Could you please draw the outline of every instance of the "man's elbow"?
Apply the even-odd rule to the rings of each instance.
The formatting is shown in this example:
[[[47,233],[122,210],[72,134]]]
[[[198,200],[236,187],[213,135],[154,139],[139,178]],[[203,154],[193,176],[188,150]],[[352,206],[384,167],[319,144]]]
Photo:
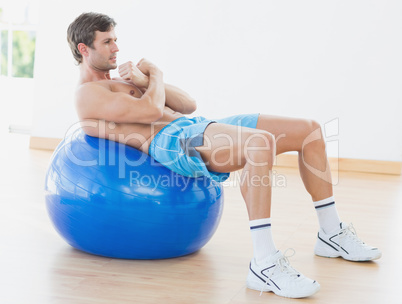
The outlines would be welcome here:
[[[197,105],[195,100],[193,98],[188,104],[185,111],[186,113],[183,114],[190,114],[196,111],[197,109]]]
[[[192,102],[192,106],[191,113],[195,112],[197,109],[197,104],[195,100],[191,100],[194,102]]]

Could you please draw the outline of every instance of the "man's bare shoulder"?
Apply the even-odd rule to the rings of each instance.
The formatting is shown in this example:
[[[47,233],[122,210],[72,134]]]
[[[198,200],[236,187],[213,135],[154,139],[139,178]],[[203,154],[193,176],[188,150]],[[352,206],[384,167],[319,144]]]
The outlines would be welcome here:
[[[76,87],[75,96],[75,101],[79,104],[82,100],[88,101],[88,99],[97,98],[99,94],[103,94],[107,92],[111,92],[112,90],[111,83],[110,85],[110,80],[101,80],[99,81],[87,82],[80,84]]]
[[[89,93],[95,90],[96,91],[100,91],[98,90],[104,91],[104,88],[105,89],[111,92],[130,92],[131,89],[134,89],[139,92],[141,91],[131,82],[125,80],[121,78],[112,78],[114,79],[107,80],[103,80],[90,82],[86,82],[77,86],[76,91],[78,93]],[[138,97],[138,94],[135,94],[136,97]]]
[[[83,118],[94,117],[100,117],[104,120],[106,116],[110,118],[110,114],[117,109],[121,109],[122,112],[127,112],[127,107],[132,105],[131,101],[138,101],[142,94],[140,90],[123,79],[107,79],[103,80],[82,83],[77,86],[75,96],[75,104],[79,117]]]
[[[78,85],[76,89],[76,92],[89,90],[98,89],[96,88],[102,87],[106,89],[111,90],[111,80],[102,80],[98,81],[87,82],[79,84]]]
[[[111,90],[110,84],[106,81],[102,80],[100,81],[87,82],[77,85],[75,93],[75,105],[77,113],[80,118],[87,118],[92,116],[92,112],[99,107],[102,103],[105,95],[110,94]]]

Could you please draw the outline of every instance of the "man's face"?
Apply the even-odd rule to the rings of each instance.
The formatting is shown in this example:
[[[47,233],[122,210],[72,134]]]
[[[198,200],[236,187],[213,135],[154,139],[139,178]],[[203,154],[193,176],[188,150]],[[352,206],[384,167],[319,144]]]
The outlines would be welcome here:
[[[95,39],[93,43],[93,48],[89,48],[88,51],[89,53],[88,62],[90,66],[97,70],[106,71],[117,68],[116,58],[116,54],[119,50],[116,43],[117,39],[115,33],[113,28],[111,31],[105,32],[95,31]]]

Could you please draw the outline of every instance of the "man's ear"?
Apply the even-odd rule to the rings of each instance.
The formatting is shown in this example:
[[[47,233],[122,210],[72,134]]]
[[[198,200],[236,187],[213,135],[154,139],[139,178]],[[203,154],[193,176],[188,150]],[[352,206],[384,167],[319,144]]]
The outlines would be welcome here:
[[[77,46],[77,47],[79,51],[82,55],[82,56],[86,56],[84,57],[88,56],[89,52],[88,54],[88,47],[83,43],[79,43]]]

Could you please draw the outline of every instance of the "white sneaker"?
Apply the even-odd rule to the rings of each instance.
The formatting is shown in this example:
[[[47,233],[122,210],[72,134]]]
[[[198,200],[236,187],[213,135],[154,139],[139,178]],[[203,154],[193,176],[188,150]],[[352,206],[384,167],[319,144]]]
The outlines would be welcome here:
[[[318,282],[311,280],[300,273],[290,266],[288,258],[279,251],[277,253],[269,258],[263,263],[261,265],[257,265],[254,258],[251,260],[247,280],[247,287],[254,290],[271,292],[271,291],[280,296],[291,298],[301,298],[310,296],[316,293],[320,288]]]
[[[352,224],[348,225],[344,223],[340,223],[340,229],[327,235],[321,228],[318,233],[318,237],[314,251],[316,255],[330,258],[341,257],[347,260],[354,261],[366,261],[378,259],[382,255],[380,249],[369,246],[359,239]]]

